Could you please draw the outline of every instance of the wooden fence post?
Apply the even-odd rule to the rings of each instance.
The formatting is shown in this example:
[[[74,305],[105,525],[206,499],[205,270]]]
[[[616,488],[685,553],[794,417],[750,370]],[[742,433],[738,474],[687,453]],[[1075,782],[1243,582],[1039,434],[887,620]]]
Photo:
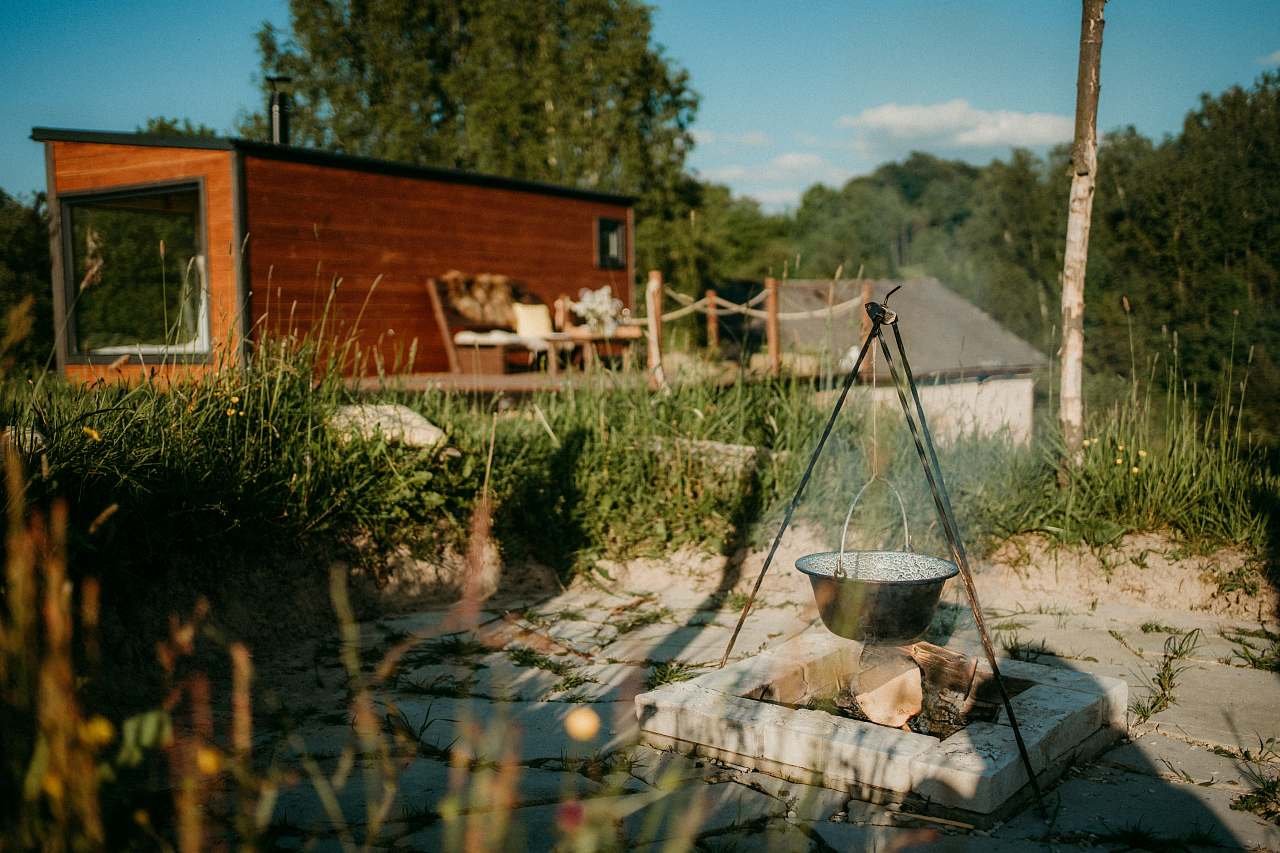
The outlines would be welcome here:
[[[778,283],[776,279],[770,277],[765,279],[766,301],[766,333],[769,361],[769,367],[771,375],[778,376],[781,370],[781,353],[780,349]]]
[[[660,270],[649,270],[646,288],[646,306],[648,333],[647,363],[650,389],[656,390],[665,388],[666,384],[661,355],[663,279]]]
[[[718,356],[719,352],[719,321],[716,312],[716,291],[709,288],[706,292],[706,315],[707,347],[712,354]]]
[[[862,382],[868,383],[872,381],[875,368],[874,348],[869,358],[864,359],[859,377]],[[872,326],[871,320],[865,309],[859,312],[860,322],[860,340],[865,340],[870,333]],[[873,299],[873,282],[868,279],[861,282],[861,298],[863,307]]]

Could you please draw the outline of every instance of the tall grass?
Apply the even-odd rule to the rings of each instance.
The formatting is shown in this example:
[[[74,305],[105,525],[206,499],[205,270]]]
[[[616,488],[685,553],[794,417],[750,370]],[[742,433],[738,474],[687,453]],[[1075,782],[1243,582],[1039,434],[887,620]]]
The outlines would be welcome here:
[[[1272,527],[1280,502],[1280,482],[1263,452],[1242,429],[1241,417],[1248,380],[1237,380],[1232,360],[1228,359],[1206,418],[1196,390],[1181,379],[1174,347],[1164,383],[1154,382],[1158,362],[1153,362],[1145,380],[1133,373],[1124,396],[1088,416],[1082,465],[1059,467],[1065,454],[1053,431],[1043,443],[1040,463],[1023,471],[1028,482],[998,508],[1006,523],[1000,532],[1042,531],[1062,541],[1083,541],[1095,546],[1113,542],[1129,531],[1169,532],[1184,545],[1199,552],[1232,545],[1260,556],[1274,545]]]
[[[106,579],[145,583],[185,578],[198,587],[254,562],[286,563],[302,555],[304,572],[321,571],[338,555],[378,567],[383,552],[402,543],[427,556],[465,548],[466,530],[482,485],[491,426],[495,442],[490,486],[494,534],[507,560],[534,559],[567,575],[590,569],[598,559],[656,554],[688,543],[730,554],[770,528],[799,478],[826,414],[811,381],[796,379],[682,384],[661,395],[602,371],[572,390],[520,399],[438,392],[381,394],[418,410],[446,431],[450,448],[419,449],[343,435],[328,425],[335,408],[356,399],[341,379],[341,358],[305,340],[279,339],[262,343],[249,365],[173,382],[79,388],[56,382],[4,385],[0,405],[27,453],[29,495],[38,505],[66,495],[72,510],[72,551],[90,554]],[[1111,542],[1127,531],[1167,530],[1198,549],[1234,544],[1260,553],[1266,548],[1278,484],[1239,428],[1238,406],[1226,397],[1209,421],[1198,419],[1196,402],[1175,383],[1154,400],[1135,383],[1126,398],[1091,416],[1084,465],[1063,471],[1052,431],[1032,449],[1014,447],[1000,437],[965,436],[942,449],[942,462],[964,532],[977,543],[991,543],[1019,532],[1042,532],[1062,541]],[[883,409],[874,430],[866,402],[856,395],[847,403],[799,516],[831,532],[842,523],[849,500],[877,464],[902,492],[919,548],[941,548],[929,493],[896,406]],[[887,491],[873,488],[857,518],[865,539],[898,540],[897,508]]]

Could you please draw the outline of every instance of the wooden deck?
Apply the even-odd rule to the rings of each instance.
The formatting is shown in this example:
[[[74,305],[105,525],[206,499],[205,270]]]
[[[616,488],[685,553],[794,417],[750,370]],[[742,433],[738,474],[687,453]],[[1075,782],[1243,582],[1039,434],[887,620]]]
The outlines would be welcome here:
[[[433,390],[485,394],[492,393],[525,394],[587,388],[631,388],[648,386],[648,374],[642,370],[609,370],[597,366],[581,370],[561,370],[556,377],[544,371],[535,371],[505,374],[455,373],[421,373],[348,378],[348,388],[360,391],[403,391],[420,392]],[[725,386],[759,375],[736,363],[723,362],[710,370],[682,363],[678,356],[665,365],[668,381],[674,385],[689,383],[710,383]]]
[[[500,393],[523,394],[542,392],[554,392],[602,385],[628,387],[646,382],[644,375],[639,373],[620,373],[601,371],[577,372],[562,372],[555,378],[545,372],[533,372],[508,374],[425,373],[379,377],[375,376],[348,379],[348,387],[362,391],[394,390],[407,391],[425,391],[434,390],[473,393]]]

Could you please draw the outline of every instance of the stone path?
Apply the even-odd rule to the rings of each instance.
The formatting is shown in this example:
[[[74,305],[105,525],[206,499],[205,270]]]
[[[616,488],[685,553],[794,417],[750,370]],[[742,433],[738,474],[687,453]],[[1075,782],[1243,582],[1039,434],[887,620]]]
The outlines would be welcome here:
[[[998,644],[1015,657],[1126,679],[1132,696],[1146,700],[1161,669],[1175,671],[1171,703],[1142,720],[1131,715],[1130,738],[1087,767],[1073,767],[1048,794],[1049,821],[1030,810],[987,832],[852,800],[843,794],[637,746],[632,698],[652,685],[697,673],[719,658],[759,563],[756,554],[734,573],[720,559],[680,557],[670,562],[645,561],[615,567],[609,589],[583,583],[551,598],[490,603],[467,631],[449,625],[456,616],[446,609],[380,619],[360,626],[359,658],[366,678],[392,647],[425,635],[404,654],[390,679],[373,691],[382,735],[361,744],[350,722],[351,679],[336,642],[321,643],[263,667],[275,724],[258,726],[259,755],[272,746],[278,766],[300,768],[303,753],[315,758],[317,773],[340,776],[329,808],[303,770],[275,805],[272,841],[281,847],[337,849],[345,843],[389,849],[505,849],[766,850],[981,850],[1280,848],[1280,826],[1231,804],[1254,787],[1258,775],[1280,773],[1280,707],[1280,675],[1241,667],[1222,631],[1238,627],[1206,616],[1105,603],[1073,608],[1048,601],[1010,601],[1010,590],[993,590],[987,603]],[[735,659],[820,627],[804,577],[779,567],[769,579],[736,647]],[[806,543],[793,536],[783,550],[803,553]],[[777,566],[789,567],[795,554],[782,553]],[[961,618],[953,640],[965,639]]]

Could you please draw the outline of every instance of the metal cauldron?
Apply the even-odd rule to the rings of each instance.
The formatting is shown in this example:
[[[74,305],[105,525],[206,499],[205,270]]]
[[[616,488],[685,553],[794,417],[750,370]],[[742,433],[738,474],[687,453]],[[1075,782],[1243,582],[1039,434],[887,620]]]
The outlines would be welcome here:
[[[904,551],[846,551],[845,546],[848,528],[854,509],[867,488],[876,477],[860,488],[849,509],[842,534],[840,550],[806,555],[796,560],[796,568],[809,577],[822,621],[829,630],[839,636],[872,644],[905,644],[918,639],[930,624],[946,580],[958,574],[959,568],[951,561],[911,552],[904,502],[895,487],[885,481],[897,498],[901,509],[904,534]]]

